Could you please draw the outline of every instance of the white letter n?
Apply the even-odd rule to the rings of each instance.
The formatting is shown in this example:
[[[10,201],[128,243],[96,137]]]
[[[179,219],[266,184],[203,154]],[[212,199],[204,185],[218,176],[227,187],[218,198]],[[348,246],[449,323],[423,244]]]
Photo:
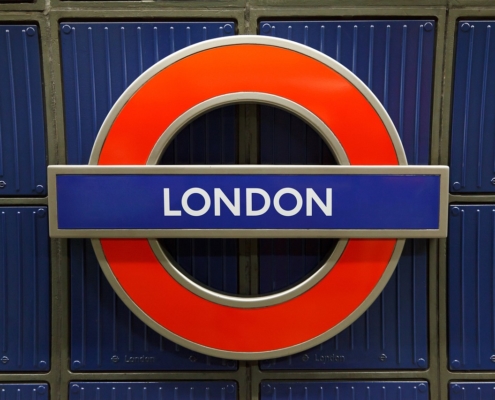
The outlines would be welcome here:
[[[220,188],[214,188],[214,210],[215,208],[214,215],[219,217],[221,214],[221,201],[227,206],[234,216],[240,216],[240,188],[234,188],[234,203],[232,203]]]
[[[314,201],[323,212],[327,216],[332,216],[332,189],[327,187],[326,192],[326,204],[321,200],[313,189],[307,187],[306,192],[306,216],[312,216],[312,202]]]

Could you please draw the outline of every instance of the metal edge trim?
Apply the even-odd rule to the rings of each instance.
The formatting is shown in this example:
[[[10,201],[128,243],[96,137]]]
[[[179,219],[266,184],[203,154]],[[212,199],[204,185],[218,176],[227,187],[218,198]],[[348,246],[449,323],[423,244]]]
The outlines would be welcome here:
[[[48,207],[49,211],[48,217],[49,233],[50,237],[58,237],[57,234],[61,232],[58,228],[58,212],[57,189],[57,184],[56,180],[57,174],[57,168],[53,168],[53,166],[48,166],[47,171],[47,179]]]
[[[444,167],[439,169],[440,179],[440,189],[439,228],[439,233],[441,238],[446,238],[448,234],[448,226],[449,191],[449,178],[450,172],[449,167]]]
[[[265,230],[241,229],[220,229],[214,230],[210,229],[198,230],[200,229],[167,230],[149,229],[151,230],[137,229],[131,231],[123,229],[117,229],[113,230],[107,229],[94,230],[86,229],[56,229],[50,237],[55,238],[98,238],[102,239],[109,238],[131,239],[168,238],[243,238],[247,239],[268,238],[329,238],[348,239],[352,238],[357,239],[382,239],[445,238],[443,231],[439,229],[424,229],[410,230],[412,229],[396,230],[389,229],[375,230],[358,229],[352,230],[339,229],[327,230],[293,229],[287,230],[263,229]]]
[[[214,174],[223,175],[267,174],[280,175],[385,175],[439,175],[443,184],[448,184],[448,177],[449,167],[437,165],[424,165],[418,166],[406,165],[392,166],[388,165],[382,166],[322,165],[256,165],[247,164],[243,165],[151,165],[107,166],[81,165],[54,165],[47,168],[55,175],[82,175],[86,174],[97,175],[103,175],[107,174],[118,175],[130,174],[135,175],[151,175],[170,174],[182,175],[186,174],[197,175],[210,175]]]

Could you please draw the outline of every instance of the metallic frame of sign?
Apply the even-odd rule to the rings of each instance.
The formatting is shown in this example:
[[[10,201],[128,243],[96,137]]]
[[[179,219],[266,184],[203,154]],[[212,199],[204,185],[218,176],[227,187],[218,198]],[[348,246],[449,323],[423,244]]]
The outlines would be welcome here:
[[[94,145],[89,164],[96,167],[108,133],[123,107],[143,85],[155,75],[172,64],[197,53],[219,47],[244,44],[273,46],[299,53],[325,65],[339,74],[356,88],[372,107],[384,125],[394,149],[399,165],[407,165],[405,154],[398,134],[390,118],[382,105],[374,95],[354,74],[337,62],[317,51],[305,46],[282,39],[254,36],[237,36],[206,41],[177,52],[156,64],[145,72],[126,90],[113,107],[104,122]],[[157,332],[183,346],[206,354],[220,357],[249,360],[279,357],[299,352],[312,347],[336,335],[355,321],[374,301],[382,291],[393,273],[402,251],[404,243],[404,239],[399,239],[395,242],[391,255],[373,289],[366,293],[364,300],[345,317],[330,328],[308,340],[284,347],[280,346],[275,350],[245,351],[231,351],[203,345],[187,339],[162,326],[145,313],[126,292],[108,264],[101,242],[97,238],[92,241],[98,259],[104,273],[114,289],[127,306],[142,320]],[[198,115],[226,104],[252,102],[277,106],[296,114],[316,129],[333,152],[340,164],[349,164],[345,151],[328,127],[307,109],[280,97],[256,92],[241,92],[228,94],[210,99],[193,107],[178,118],[169,126],[156,143],[147,161],[148,165],[156,163],[169,142],[179,130]],[[275,296],[256,297],[243,301],[240,297],[231,299],[218,293],[195,287],[184,281],[183,276],[179,277],[181,284],[194,293],[220,304],[238,308],[257,308],[279,303],[295,297],[314,286],[322,274],[309,278],[304,283]],[[441,198],[442,206],[440,210],[441,228],[442,234],[438,233],[434,237],[445,236],[446,226],[446,207],[447,195],[446,190],[448,170],[442,167],[435,169],[435,174],[441,176]],[[168,270],[172,266],[174,280],[181,275],[165,253],[161,252],[156,239],[149,239],[150,245],[162,266]],[[340,256],[337,251],[320,269],[329,271]],[[410,172],[417,171],[424,174],[430,167],[401,167]],[[342,239],[336,247],[343,252],[347,246],[347,240]],[[229,167],[231,173],[237,170],[241,173],[243,166]],[[52,207],[55,197],[51,184],[50,200]],[[430,237],[429,232],[425,231],[426,237]],[[270,170],[266,167],[257,167],[261,169]],[[304,166],[301,171],[308,168]]]
[[[72,238],[221,238],[227,237],[248,238],[422,238],[438,238],[447,236],[448,181],[449,177],[449,168],[444,166],[256,166],[252,165],[224,166],[205,165],[201,166],[86,166],[52,166],[48,167],[49,175],[49,205],[51,210],[50,219],[50,233],[51,237]],[[379,175],[396,175],[400,176],[417,175],[439,176],[440,180],[439,191],[439,214],[438,229],[282,229],[119,229],[62,229],[58,228],[57,188],[56,177],[62,175],[87,175],[93,175],[234,175]]]

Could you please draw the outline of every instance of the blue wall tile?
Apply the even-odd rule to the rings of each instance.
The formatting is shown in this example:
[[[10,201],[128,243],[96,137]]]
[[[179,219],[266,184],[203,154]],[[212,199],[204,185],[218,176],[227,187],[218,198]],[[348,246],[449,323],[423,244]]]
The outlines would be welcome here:
[[[495,129],[495,116],[492,111],[495,106],[495,77],[492,72],[495,67],[495,39],[491,33],[495,21],[459,21],[457,27],[457,35],[454,77],[453,104],[451,125],[450,190],[454,193],[462,193],[495,192],[495,187],[491,179],[495,177],[495,137],[493,133]]]
[[[46,195],[46,171],[45,128],[40,55],[38,26],[33,25],[0,25],[0,57],[2,61],[0,65],[0,101],[0,196],[33,196]]]
[[[428,164],[429,160],[433,67],[435,40],[435,22],[431,20],[377,21],[261,21],[260,34],[288,39],[307,45],[332,57],[352,71],[371,89],[387,110],[398,130],[410,164]],[[305,352],[281,359],[263,361],[260,366],[264,369],[423,369],[428,367],[427,275],[427,241],[408,241],[396,272],[380,297],[360,319],[333,339]],[[333,156],[317,133],[297,117],[276,108],[263,106],[260,113],[260,164],[336,164]],[[297,241],[279,240],[259,240],[260,256],[260,289],[263,294],[293,284],[312,272],[336,242],[315,240]]]
[[[66,142],[67,146],[67,160],[69,164],[86,164],[99,129],[109,110],[126,88],[144,71],[163,58],[189,45],[208,39],[232,35],[234,31],[233,24],[224,22],[131,22],[127,23],[107,22],[94,23],[82,22],[67,22],[60,24],[64,93]],[[202,119],[202,123],[193,124],[191,129],[199,125],[199,136],[204,136],[205,124],[210,127],[212,132],[217,131],[223,113],[217,113]],[[233,122],[233,107],[229,107],[223,118]],[[178,152],[178,163],[182,160]],[[229,138],[230,147],[233,141]]]
[[[83,164],[88,162],[93,143],[100,126],[112,105],[129,84],[151,65],[177,50],[206,39],[233,34],[233,24],[223,22],[145,23],[67,23],[60,24],[61,33],[68,163]],[[142,323],[121,303],[100,272],[90,245],[82,241],[71,241],[72,304],[71,364],[73,370],[173,370],[236,369],[236,362],[220,360],[189,351],[161,337]],[[200,117],[181,130],[166,150],[159,164],[235,164],[237,159],[237,125],[234,106],[219,108]],[[185,272],[202,282],[222,291],[237,292],[237,242],[230,240],[195,240],[182,239],[160,241],[179,263]],[[142,357],[150,362],[129,363],[130,357]]]
[[[396,270],[384,290],[373,304],[356,322],[333,338],[307,351],[290,356],[261,362],[261,368],[265,370],[283,369],[288,370],[298,370],[311,369],[315,370],[380,369],[425,369],[428,365],[428,331],[427,316],[428,312],[427,295],[427,240],[408,240]],[[286,268],[286,275],[291,275],[293,280],[298,276],[302,276],[303,272],[293,267],[292,271],[287,268],[288,262],[283,262],[282,256],[271,263],[278,266],[278,276],[283,276],[282,269]],[[261,282],[271,281],[268,268],[260,270]]]
[[[50,275],[47,207],[0,207],[0,371],[47,371],[50,367]]]
[[[380,20],[370,21],[260,21],[260,35],[279,37],[299,42],[322,52],[338,61],[354,73],[370,88],[387,110],[399,133],[406,153],[409,164],[429,164],[429,158],[433,71],[435,40],[435,20]],[[264,131],[262,121],[261,141],[263,145],[263,135],[270,135],[269,131]]]
[[[31,400],[35,399],[40,400],[49,400],[49,388],[47,384],[19,383],[21,384],[0,384],[0,399],[5,400],[15,399],[18,400]]]
[[[449,385],[449,400],[463,400],[467,399],[486,400],[492,400],[494,396],[495,390],[495,382],[451,382]]]
[[[71,266],[71,369],[76,370],[215,370],[236,370],[236,363],[231,360],[223,360],[197,353],[184,348],[162,337],[143,323],[125,306],[112,289],[100,268],[89,240],[70,240]],[[218,247],[218,241],[211,245],[204,239],[198,249],[170,246],[172,255],[182,261],[183,268],[205,284],[210,283],[218,290],[237,290],[237,259],[225,265],[223,249]],[[191,261],[196,261],[195,271],[192,271]],[[230,251],[237,256],[235,244]],[[205,260],[208,251],[211,255]],[[223,270],[218,273],[219,267]]]
[[[448,245],[448,302],[449,346],[449,367],[454,370],[495,370],[495,364],[491,359],[495,352],[495,281],[494,277],[495,259],[494,235],[495,229],[495,205],[451,205],[450,210]]]
[[[123,399],[123,398],[135,400],[162,400],[166,399],[183,400],[208,400],[212,399],[227,400],[233,400],[237,399],[237,383],[232,381],[180,381],[174,382],[74,382],[70,384],[69,393],[69,400]]]
[[[299,381],[291,382],[264,381],[261,385],[261,400],[331,400],[348,399],[371,400],[379,399],[396,400],[424,400],[429,399],[429,390],[427,381],[313,381],[309,381],[303,382]]]

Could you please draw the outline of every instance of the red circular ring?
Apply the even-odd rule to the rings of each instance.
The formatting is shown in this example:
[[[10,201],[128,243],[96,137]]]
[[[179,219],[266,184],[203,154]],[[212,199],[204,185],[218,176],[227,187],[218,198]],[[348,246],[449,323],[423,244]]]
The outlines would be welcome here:
[[[397,165],[398,161],[395,149],[389,133],[377,112],[362,93],[348,80],[325,64],[299,52],[280,47],[255,44],[239,44],[207,49],[181,59],[158,72],[138,89],[122,108],[109,130],[99,156],[98,165],[145,165],[157,140],[171,123],[190,108],[213,97],[235,92],[261,92],[283,97],[301,105],[316,115],[330,128],[342,145],[352,165]],[[320,282],[299,296],[280,304],[256,309],[236,308],[217,304],[198,296],[181,286],[170,276],[157,259],[146,239],[101,239],[100,243],[107,261],[120,287],[146,316],[173,335],[205,348],[228,353],[265,353],[293,347],[312,340],[339,326],[361,306],[379,283],[391,259],[397,240],[393,239],[379,240],[350,240],[341,257],[333,268]]]

